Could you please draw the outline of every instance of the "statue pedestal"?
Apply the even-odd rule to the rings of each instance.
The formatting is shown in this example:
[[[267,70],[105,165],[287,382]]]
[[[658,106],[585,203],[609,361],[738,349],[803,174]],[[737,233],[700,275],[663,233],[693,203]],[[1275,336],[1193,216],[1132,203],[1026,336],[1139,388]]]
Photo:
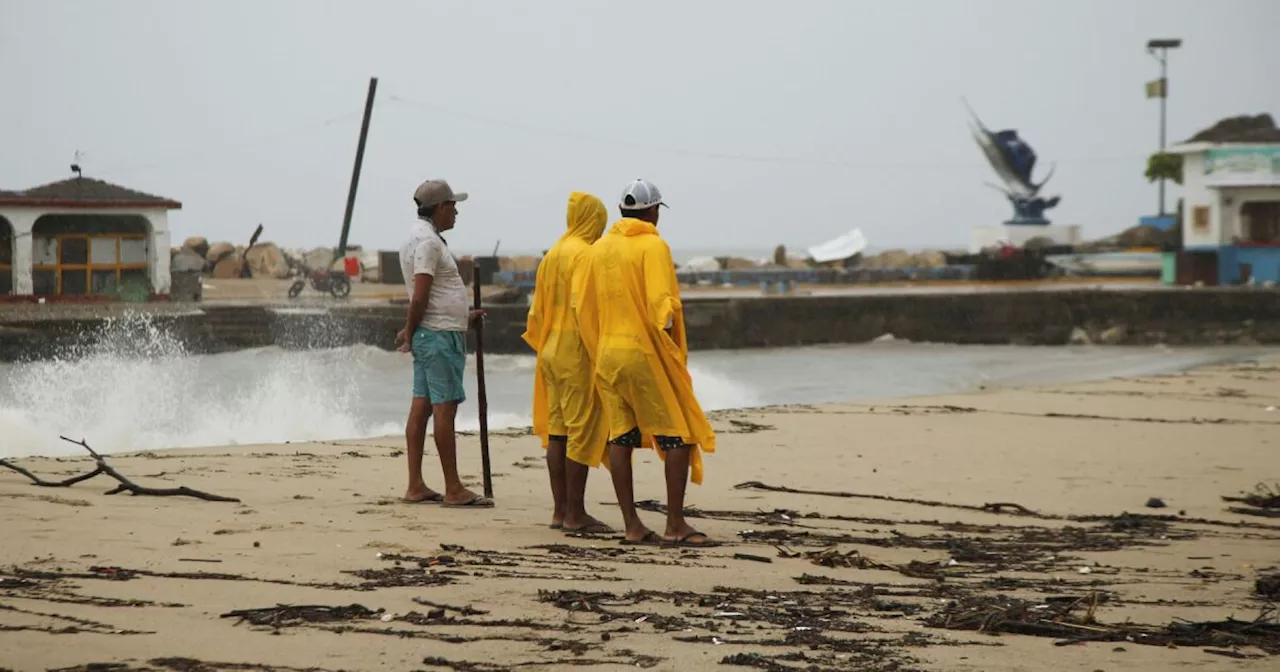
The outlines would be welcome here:
[[[1001,225],[989,226],[977,226],[972,229],[969,250],[970,254],[976,254],[987,248],[1007,244],[1022,248],[1032,238],[1045,238],[1050,240],[1056,245],[1078,245],[1082,239],[1080,225],[1035,225],[1006,223]]]
[[[1002,224],[1005,226],[1020,226],[1043,227],[1050,226],[1050,221],[1043,218],[1016,218],[1006,221]]]

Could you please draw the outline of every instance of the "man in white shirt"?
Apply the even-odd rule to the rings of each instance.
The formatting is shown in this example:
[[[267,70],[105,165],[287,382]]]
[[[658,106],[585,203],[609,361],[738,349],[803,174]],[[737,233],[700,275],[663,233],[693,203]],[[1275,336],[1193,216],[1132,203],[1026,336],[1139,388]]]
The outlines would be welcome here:
[[[416,503],[438,503],[453,507],[492,507],[494,502],[465,488],[458,476],[454,424],[458,405],[464,400],[465,334],[471,323],[483,316],[482,310],[469,310],[466,289],[454,258],[441,234],[455,227],[458,202],[466,200],[467,193],[455,193],[444,180],[428,180],[417,188],[414,195],[419,221],[414,224],[410,238],[400,249],[400,261],[410,300],[405,327],[396,337],[400,352],[412,352],[414,372],[413,398],[406,428],[409,482],[404,501]],[[440,457],[445,486],[443,495],[426,487],[421,473],[427,422],[434,415],[434,442]]]

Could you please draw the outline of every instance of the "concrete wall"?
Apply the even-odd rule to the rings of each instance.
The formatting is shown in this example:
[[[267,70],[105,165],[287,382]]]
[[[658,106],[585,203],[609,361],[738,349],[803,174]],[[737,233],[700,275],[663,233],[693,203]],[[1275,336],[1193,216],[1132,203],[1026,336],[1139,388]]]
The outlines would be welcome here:
[[[1052,292],[704,300],[689,300],[685,305],[690,342],[694,350],[867,342],[888,333],[910,341],[942,343],[1064,345],[1077,327],[1115,344],[1151,344],[1192,345],[1280,343],[1280,292],[1243,289],[1203,289],[1199,290]],[[309,313],[258,306],[188,309],[160,304],[147,319],[148,327],[170,332],[192,352],[216,352],[273,345],[290,348],[333,347],[361,343],[389,349],[404,318],[404,306],[347,307]],[[151,308],[147,306],[120,307],[66,306],[31,306],[24,310],[0,312],[0,360],[41,358],[64,354],[104,336],[100,328],[106,318]],[[528,347],[521,341],[526,309],[522,306],[491,306],[485,329],[486,352],[528,354]]]

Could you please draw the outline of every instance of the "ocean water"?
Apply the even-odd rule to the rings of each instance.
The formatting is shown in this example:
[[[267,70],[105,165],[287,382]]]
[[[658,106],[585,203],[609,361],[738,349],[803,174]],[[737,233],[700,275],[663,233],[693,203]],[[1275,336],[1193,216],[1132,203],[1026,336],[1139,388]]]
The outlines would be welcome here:
[[[102,452],[400,435],[410,399],[411,367],[409,356],[366,346],[293,352],[272,347],[213,355],[195,355],[142,320],[125,320],[106,327],[111,332],[102,345],[55,360],[0,365],[0,456],[75,454],[79,449],[59,441],[59,435],[85,440]],[[1155,373],[1265,354],[1267,349],[1216,348],[1210,349],[976,346],[929,345],[888,340],[869,344],[691,353],[690,368],[699,400],[709,410],[781,404],[871,400],[959,392],[978,388],[1064,382]],[[530,422],[533,356],[491,355],[485,358],[490,428],[527,426]],[[474,359],[468,360],[468,400],[459,411],[459,429],[478,427]]]

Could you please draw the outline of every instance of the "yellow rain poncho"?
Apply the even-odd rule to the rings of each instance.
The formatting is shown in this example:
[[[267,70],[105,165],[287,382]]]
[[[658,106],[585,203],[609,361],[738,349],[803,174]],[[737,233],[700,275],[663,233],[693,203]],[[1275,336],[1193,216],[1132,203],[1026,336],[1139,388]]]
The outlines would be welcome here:
[[[692,482],[700,485],[703,475],[701,451],[714,452],[716,438],[695,396],[687,364],[688,346],[675,268],[667,244],[659,237],[656,226],[638,219],[623,218],[592,247],[575,299],[582,338],[592,353],[599,392],[610,426],[610,438],[616,438],[637,427],[641,430],[645,446],[653,446],[653,436],[678,437],[694,447],[690,458]]]
[[[579,335],[571,300],[575,275],[580,275],[583,268],[582,262],[592,243],[599,239],[607,222],[606,208],[599,199],[587,193],[573,192],[569,198],[567,216],[568,230],[548,252],[539,264],[533,298],[527,317],[527,328],[522,338],[537,352],[533,402],[533,429],[546,449],[551,435],[567,436],[566,456],[573,461],[593,467],[601,464],[608,438],[608,427],[595,387],[590,359]]]

